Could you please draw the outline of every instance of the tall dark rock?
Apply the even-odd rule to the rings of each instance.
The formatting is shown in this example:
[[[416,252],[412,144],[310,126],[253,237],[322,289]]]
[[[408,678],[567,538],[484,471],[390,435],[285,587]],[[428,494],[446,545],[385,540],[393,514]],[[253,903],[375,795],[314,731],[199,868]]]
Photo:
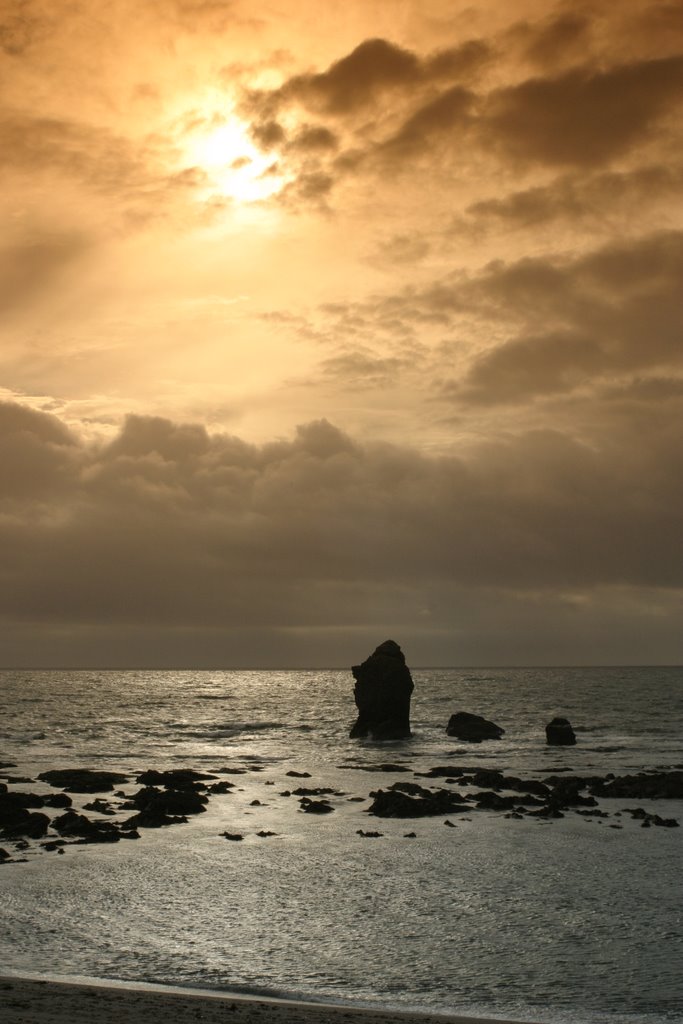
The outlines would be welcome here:
[[[397,739],[410,737],[410,700],[414,685],[401,648],[392,640],[387,640],[378,646],[372,655],[361,664],[351,667],[355,681],[354,695],[359,717],[350,732],[352,738],[369,736],[375,739]]]

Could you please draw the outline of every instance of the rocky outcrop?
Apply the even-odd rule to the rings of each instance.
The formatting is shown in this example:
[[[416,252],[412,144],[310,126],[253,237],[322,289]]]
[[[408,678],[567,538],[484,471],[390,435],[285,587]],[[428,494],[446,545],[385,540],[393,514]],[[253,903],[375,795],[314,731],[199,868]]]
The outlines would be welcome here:
[[[570,723],[566,718],[560,717],[556,717],[545,726],[547,744],[560,746],[575,745],[576,739],[574,731]]]
[[[71,809],[52,820],[52,826],[61,836],[76,837],[88,843],[110,843],[119,841],[120,836],[116,826],[109,822],[93,821]]]
[[[186,815],[202,813],[208,801],[207,797],[190,789],[177,790],[171,789],[159,789],[153,786],[147,786],[132,795],[121,807],[127,810],[135,809],[139,812],[121,824],[121,828],[156,828],[188,821]]]
[[[603,779],[597,779],[591,780],[590,792],[597,797],[606,797],[646,799],[683,799],[683,771],[641,773],[616,777],[608,776]]]
[[[43,813],[16,806],[9,809],[5,808],[0,813],[0,835],[7,839],[39,839],[46,835],[50,821],[48,816]]]
[[[61,770],[51,770],[39,774],[38,778],[57,788],[61,788],[74,793],[85,793],[108,792],[114,788],[114,784],[128,781],[128,776],[117,772],[86,769],[63,769]]]
[[[360,665],[353,666],[352,671],[355,681],[354,696],[359,715],[350,733],[351,738],[368,737],[375,739],[402,739],[410,736],[410,701],[414,686],[412,678],[399,645],[390,639],[378,646],[371,656]]]
[[[197,771],[193,769],[183,768],[164,771],[148,770],[136,776],[136,781],[140,784],[147,786],[162,786],[166,788],[177,790],[199,789],[206,788],[204,780],[214,780],[218,776],[214,774]]]
[[[477,743],[487,740],[498,740],[505,733],[504,729],[492,722],[487,720],[481,716],[465,712],[457,712],[450,717],[446,730],[447,735],[469,742]]]
[[[300,798],[300,807],[303,812],[313,814],[326,814],[332,812],[334,809],[327,801],[323,800],[316,801],[306,797]]]
[[[463,797],[458,794],[445,790],[430,790],[413,783],[396,783],[388,790],[379,790],[371,795],[374,799],[367,813],[386,818],[414,818],[447,814],[471,809]]]

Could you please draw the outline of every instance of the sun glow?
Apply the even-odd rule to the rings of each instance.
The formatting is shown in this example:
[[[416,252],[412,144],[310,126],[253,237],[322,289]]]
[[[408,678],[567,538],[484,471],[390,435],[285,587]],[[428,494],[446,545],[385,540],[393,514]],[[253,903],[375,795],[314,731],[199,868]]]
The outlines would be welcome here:
[[[258,149],[249,136],[247,125],[234,116],[215,126],[193,130],[185,144],[185,158],[202,170],[206,178],[206,198],[222,197],[231,199],[238,203],[251,203],[267,199],[282,190],[289,178],[282,170],[276,153],[265,153]]]

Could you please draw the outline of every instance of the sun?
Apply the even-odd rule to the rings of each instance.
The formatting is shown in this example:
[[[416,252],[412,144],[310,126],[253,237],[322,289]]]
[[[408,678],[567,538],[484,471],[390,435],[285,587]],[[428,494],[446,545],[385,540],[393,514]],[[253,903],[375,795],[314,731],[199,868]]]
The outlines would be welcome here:
[[[184,160],[201,169],[206,179],[206,196],[232,199],[236,203],[245,204],[266,200],[281,191],[287,183],[288,177],[282,170],[276,153],[265,153],[258,149],[250,137],[248,124],[232,114],[216,123],[215,118],[208,119],[187,133],[183,142]]]

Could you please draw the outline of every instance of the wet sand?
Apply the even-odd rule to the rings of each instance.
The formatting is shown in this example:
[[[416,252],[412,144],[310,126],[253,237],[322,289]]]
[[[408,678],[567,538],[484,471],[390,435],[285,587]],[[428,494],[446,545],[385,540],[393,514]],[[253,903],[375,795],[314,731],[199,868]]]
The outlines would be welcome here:
[[[2,976],[0,980],[0,1017],[4,1024],[187,1024],[198,1021],[202,1024],[331,1024],[501,1024],[492,1018],[473,1018],[465,1016],[362,1009],[349,1006],[320,1004],[202,991],[101,982],[77,983],[10,976]]]

